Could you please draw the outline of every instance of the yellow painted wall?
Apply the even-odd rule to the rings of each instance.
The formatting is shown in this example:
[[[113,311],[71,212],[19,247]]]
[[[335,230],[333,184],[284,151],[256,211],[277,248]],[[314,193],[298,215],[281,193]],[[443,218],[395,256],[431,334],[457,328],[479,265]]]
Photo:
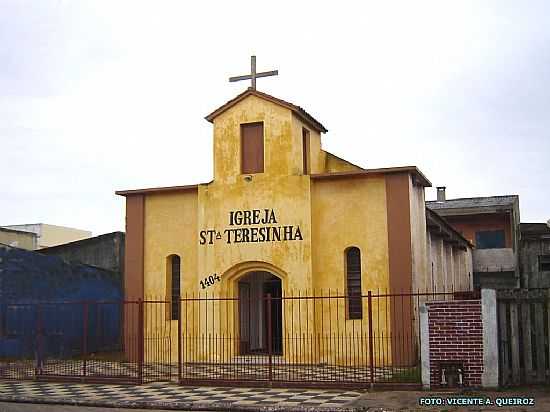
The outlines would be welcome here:
[[[175,254],[181,257],[182,292],[192,292],[196,290],[197,256],[198,239],[197,234],[197,196],[195,192],[176,192],[172,193],[147,195],[145,202],[145,210],[144,281],[144,294],[146,299],[166,299],[166,257]]]
[[[196,293],[197,263],[197,192],[176,192],[161,194],[151,194],[145,197],[144,240],[144,300],[158,302],[170,299],[169,271],[167,271],[167,258],[171,255],[179,255],[181,260],[180,288],[182,295]],[[149,360],[161,353],[172,361],[177,359],[177,345],[169,346],[167,337],[172,337],[172,342],[177,342],[177,321],[169,321],[170,306],[162,303],[149,303],[145,305],[144,316],[146,328],[145,336],[149,337],[145,343],[145,359]]]
[[[214,184],[233,183],[241,176],[240,125],[244,123],[264,122],[264,175],[296,175],[301,174],[302,165],[301,150],[301,130],[299,136],[292,132],[292,113],[287,109],[254,96],[249,96],[242,101],[221,114],[214,121]]]
[[[145,202],[145,298],[165,300],[169,295],[166,258],[172,254],[181,255],[181,296],[191,292],[193,298],[224,297],[226,301],[186,300],[182,307],[183,361],[207,360],[219,362],[228,361],[238,354],[239,332],[238,309],[236,305],[238,279],[250,271],[263,270],[271,272],[282,279],[283,294],[289,296],[345,294],[345,249],[353,245],[361,249],[363,292],[389,289],[386,183],[383,175],[345,181],[314,180],[303,174],[302,128],[307,126],[287,109],[254,96],[249,96],[214,119],[214,182],[198,186],[198,191],[147,194]],[[363,305],[363,320],[347,320],[345,298],[330,300],[289,301],[284,306],[283,318],[285,334],[283,352],[286,361],[366,364],[367,360],[367,307]],[[230,229],[229,214],[233,210],[271,209],[275,214],[278,226],[299,226],[303,240],[272,242],[227,243],[226,229]],[[240,123],[264,122],[264,173],[253,174],[251,178],[240,174]],[[145,315],[149,325],[146,352],[148,359],[177,332],[177,322],[168,320],[169,304],[152,304]],[[311,174],[353,170],[358,168],[322,150],[319,132],[310,129]],[[373,317],[379,322],[378,333],[390,333],[386,305],[378,304]],[[201,244],[200,232],[213,229],[221,238]],[[221,280],[203,291],[199,282],[215,273]],[[164,347],[170,361],[177,359],[177,347]],[[382,359],[377,355],[378,363],[391,363],[390,354]],[[391,343],[379,349],[391,354]]]
[[[344,249],[355,245],[361,250],[364,281],[362,285],[364,291],[389,288],[388,246],[387,241],[387,219],[385,181],[383,177],[369,179],[316,181],[312,189],[312,206],[314,266],[315,278],[314,285],[316,289],[330,289],[344,291]]]
[[[386,186],[384,177],[348,180],[324,180],[316,181],[312,188],[312,220],[313,234],[312,243],[313,257],[314,289],[323,296],[346,295],[345,250],[353,245],[361,250],[361,282],[362,292],[365,296],[370,291],[384,291],[389,289],[388,238],[387,229]],[[366,364],[368,351],[367,333],[368,329],[367,299],[363,297],[363,320],[349,320],[346,308],[348,302],[344,298],[334,300],[321,306],[316,313],[315,323],[321,332],[320,362],[326,362]],[[376,332],[380,333],[389,333],[387,306],[376,301],[374,311],[374,318],[377,322]],[[346,338],[342,342],[354,342],[348,346],[341,344],[339,340],[330,340],[330,328],[337,330]],[[387,355],[384,360],[377,354],[378,362],[391,361]],[[391,346],[385,348],[391,355]]]
[[[325,173],[344,172],[348,172],[362,170],[361,168],[355,165],[328,152],[324,152],[325,154]]]

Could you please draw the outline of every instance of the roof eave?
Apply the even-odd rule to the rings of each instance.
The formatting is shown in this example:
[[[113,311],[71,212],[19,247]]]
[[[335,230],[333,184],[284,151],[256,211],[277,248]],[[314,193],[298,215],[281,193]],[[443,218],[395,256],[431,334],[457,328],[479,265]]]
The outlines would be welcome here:
[[[435,221],[449,233],[450,233],[452,238],[458,239],[459,243],[462,243],[462,245],[473,249],[475,246],[467,239],[460,233],[455,229],[445,220],[443,216],[440,215],[435,211],[425,206],[426,211],[427,227],[430,231],[430,221]]]
[[[508,213],[514,210],[512,205],[500,206],[486,206],[464,207],[452,207],[430,208],[432,210],[436,212],[442,216],[450,215],[457,216],[461,216],[483,214],[497,214]],[[431,207],[428,204],[427,207]]]
[[[319,122],[304,110],[293,104],[274,97],[265,93],[249,88],[212,112],[204,118],[212,124],[215,118],[247,97],[253,95],[259,98],[262,98],[273,103],[291,110],[295,115],[315,130],[321,133],[325,133],[329,131]]]
[[[359,177],[372,176],[378,174],[408,173],[415,177],[416,183],[424,187],[432,187],[431,183],[417,167],[413,166],[404,166],[402,167],[383,168],[373,169],[366,169],[357,171],[341,172],[330,173],[312,174],[310,178],[319,180],[328,179],[356,178]]]
[[[193,191],[198,189],[198,185],[187,185],[183,186],[159,187],[139,189],[125,190],[115,191],[116,195],[127,197],[126,196],[138,195],[159,193],[178,192]]]

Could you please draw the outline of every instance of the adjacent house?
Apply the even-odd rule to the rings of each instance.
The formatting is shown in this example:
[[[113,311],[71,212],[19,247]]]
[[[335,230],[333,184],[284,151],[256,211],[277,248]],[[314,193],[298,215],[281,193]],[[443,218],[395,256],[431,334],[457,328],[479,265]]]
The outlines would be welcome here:
[[[39,223],[35,224],[28,224],[6,225],[1,228],[15,230],[21,232],[26,232],[35,233],[37,240],[35,249],[39,249],[66,243],[91,237],[93,232],[84,230],[61,226]]]
[[[520,220],[519,199],[518,195],[446,199],[445,187],[437,187],[437,200],[427,202],[427,207],[441,216],[474,245],[473,258],[474,286],[478,288],[482,287],[501,288],[514,288],[520,286],[519,263],[519,242],[520,238],[519,225]]]
[[[0,358],[23,358],[36,355],[38,349],[42,355],[57,358],[76,356],[82,352],[82,330],[86,323],[89,331],[101,331],[88,344],[88,352],[104,351],[111,352],[122,350],[121,320],[123,316],[123,299],[122,280],[119,273],[83,264],[70,263],[57,256],[47,256],[37,252],[8,246],[0,245]],[[37,329],[42,332],[41,339],[37,339]],[[0,369],[0,378],[8,371]]]
[[[522,288],[546,288],[550,287],[550,223],[520,223],[521,236],[520,247],[520,267]]]
[[[108,270],[121,274],[124,272],[124,245],[125,233],[119,231],[100,235],[55,246],[44,248],[40,250],[41,254],[58,256],[69,262],[76,263],[81,263]]]
[[[9,246],[16,247],[28,250],[33,250],[37,249],[37,237],[36,233],[21,230],[11,229],[0,227],[0,244]]]

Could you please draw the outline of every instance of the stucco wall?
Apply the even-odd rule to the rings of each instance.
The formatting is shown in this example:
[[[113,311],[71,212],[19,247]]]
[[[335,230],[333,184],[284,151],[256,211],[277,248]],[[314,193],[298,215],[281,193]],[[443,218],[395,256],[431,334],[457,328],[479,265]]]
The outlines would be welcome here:
[[[361,250],[362,276],[362,287],[364,292],[371,290],[389,290],[387,219],[385,183],[384,178],[371,178],[367,179],[340,181],[317,181],[312,188],[313,258],[313,267],[315,275],[314,284],[315,289],[331,289],[343,291],[345,286],[344,250],[349,247],[356,246]]]
[[[294,175],[301,174],[302,164],[302,151],[301,130],[299,136],[292,132],[292,114],[289,110],[277,105],[268,102],[255,96],[249,96],[237,105],[224,112],[214,120],[214,180],[217,184],[234,182],[241,176],[240,125],[244,123],[263,122],[264,132],[264,175]]]
[[[153,194],[145,197],[144,242],[144,298],[149,299],[163,299],[170,298],[169,291],[167,287],[167,259],[171,254],[179,255],[181,259],[181,289],[182,295],[197,292],[197,278],[200,272],[197,263],[197,247],[198,243],[197,230],[197,196],[195,192],[187,193]]]
[[[324,172],[327,173],[354,171],[361,170],[361,168],[355,165],[328,152],[324,152],[325,158],[325,168]]]
[[[312,224],[313,232],[312,243],[313,257],[312,261],[314,274],[313,287],[318,295],[346,295],[345,250],[353,245],[361,250],[361,282],[362,294],[366,295],[370,291],[388,291],[390,287],[389,276],[386,194],[386,183],[383,177],[365,179],[316,181],[312,187]],[[368,330],[368,314],[367,299],[363,298],[363,319],[347,320],[346,300],[340,299],[325,303],[316,313],[316,323],[319,329],[324,325],[330,324],[344,336],[348,336],[350,342],[354,341],[354,347],[343,347],[339,349],[320,347],[321,361],[334,361],[346,363],[353,354],[355,363],[367,363],[368,346],[366,340],[355,340],[351,336]],[[389,330],[390,316],[385,305],[377,305],[374,309],[374,318],[378,321],[376,330],[377,334],[387,334]],[[378,358],[380,362],[391,362],[391,344],[389,344],[384,359]]]

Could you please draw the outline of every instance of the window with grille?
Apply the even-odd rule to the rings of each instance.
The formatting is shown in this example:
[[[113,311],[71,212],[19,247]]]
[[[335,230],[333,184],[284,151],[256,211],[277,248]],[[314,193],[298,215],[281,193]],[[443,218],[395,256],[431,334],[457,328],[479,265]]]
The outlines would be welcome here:
[[[361,261],[360,250],[356,247],[351,247],[346,250],[346,283],[348,299],[347,311],[348,313],[348,319],[362,319],[362,308],[361,285]]]
[[[170,264],[171,270],[171,320],[179,320],[179,303],[181,294],[180,291],[180,280],[181,260],[178,255],[172,255]]]

